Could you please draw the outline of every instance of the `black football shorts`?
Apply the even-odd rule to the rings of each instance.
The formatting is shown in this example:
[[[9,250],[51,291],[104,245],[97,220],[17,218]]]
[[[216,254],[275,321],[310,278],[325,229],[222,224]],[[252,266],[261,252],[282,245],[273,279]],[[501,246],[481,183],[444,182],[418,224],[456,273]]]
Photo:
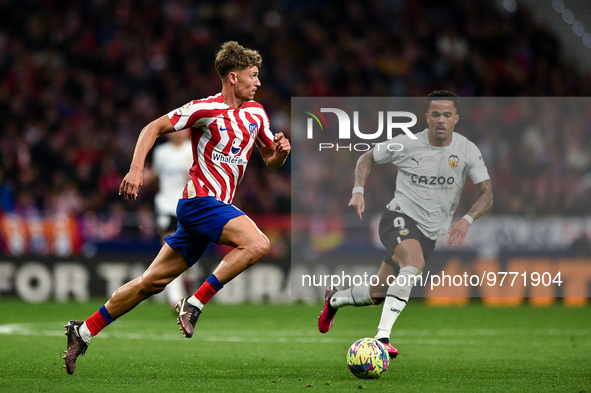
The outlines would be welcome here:
[[[395,265],[391,258],[394,253],[396,246],[403,241],[407,239],[415,239],[420,243],[425,261],[431,254],[435,246],[435,240],[430,239],[421,232],[416,225],[415,221],[408,216],[400,212],[387,210],[382,216],[379,227],[379,232],[380,240],[387,250],[387,255],[383,261],[393,266]]]

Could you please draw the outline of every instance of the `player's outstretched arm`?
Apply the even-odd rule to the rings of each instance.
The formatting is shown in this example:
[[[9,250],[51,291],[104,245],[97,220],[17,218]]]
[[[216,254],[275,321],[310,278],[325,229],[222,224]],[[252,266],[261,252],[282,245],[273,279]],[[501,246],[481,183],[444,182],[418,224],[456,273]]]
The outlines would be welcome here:
[[[373,149],[372,149],[360,156],[356,164],[355,171],[355,176],[353,194],[351,199],[348,205],[353,211],[357,213],[358,217],[362,220],[362,215],[365,209],[365,204],[363,192],[366,180],[370,173],[373,160]]]
[[[493,198],[492,185],[490,179],[476,184],[477,189],[479,193],[479,198],[473,205],[468,213],[461,219],[451,226],[448,232],[450,234],[447,245],[450,246],[454,246],[457,244],[462,244],[467,234],[468,229],[471,223],[470,219],[473,221],[485,214],[493,205]]]
[[[266,164],[270,167],[275,169],[281,167],[285,162],[291,150],[291,146],[289,141],[282,132],[280,132],[274,135],[274,141],[272,146],[262,147],[258,147],[261,153]]]
[[[122,181],[119,191],[119,195],[123,195],[126,200],[135,200],[143,183],[143,171],[147,154],[153,146],[156,139],[161,135],[176,131],[167,115],[165,115],[153,121],[143,128],[137,140],[130,169]]]

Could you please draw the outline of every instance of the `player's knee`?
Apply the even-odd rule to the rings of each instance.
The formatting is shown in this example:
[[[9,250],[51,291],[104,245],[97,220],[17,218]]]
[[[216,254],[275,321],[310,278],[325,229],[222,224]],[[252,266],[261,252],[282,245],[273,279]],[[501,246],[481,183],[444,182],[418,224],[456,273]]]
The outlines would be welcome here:
[[[266,237],[262,238],[258,241],[252,244],[251,247],[255,262],[261,259],[267,255],[269,251],[270,247],[270,243],[268,239]]]
[[[414,259],[406,258],[402,258],[395,254],[392,257],[393,262],[397,264],[400,268],[405,268],[403,267],[411,266],[417,268],[418,270],[423,271],[425,266],[425,263],[424,259],[420,258],[412,258]]]
[[[244,260],[248,267],[253,265],[263,258],[268,254],[270,247],[270,243],[266,236],[261,233],[261,236],[256,236],[245,241],[246,244],[237,247],[244,253]]]

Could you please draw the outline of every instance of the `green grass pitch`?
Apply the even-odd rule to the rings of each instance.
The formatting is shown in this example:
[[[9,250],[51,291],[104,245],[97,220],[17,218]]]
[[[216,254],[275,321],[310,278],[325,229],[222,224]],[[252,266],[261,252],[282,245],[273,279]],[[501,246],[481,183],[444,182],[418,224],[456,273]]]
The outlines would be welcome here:
[[[410,392],[591,392],[591,308],[547,307],[487,308],[476,302],[464,307],[440,308],[426,306],[421,300],[412,299],[396,324],[391,340],[401,353],[379,380],[358,380],[347,369],[345,355],[348,348],[358,338],[373,336],[382,307],[348,308],[340,310],[333,328],[328,334],[317,333],[316,321],[322,304],[266,305],[208,305],[197,326],[195,336],[188,341],[178,330],[174,314],[166,305],[146,302],[107,328],[91,342],[85,357],[79,358],[75,375],[66,375],[61,356],[66,344],[63,326],[70,318],[84,319],[100,307],[102,302],[58,304],[54,303],[28,304],[16,300],[2,299],[0,305],[0,392],[178,392],[182,391],[209,392],[313,392],[373,391]]]

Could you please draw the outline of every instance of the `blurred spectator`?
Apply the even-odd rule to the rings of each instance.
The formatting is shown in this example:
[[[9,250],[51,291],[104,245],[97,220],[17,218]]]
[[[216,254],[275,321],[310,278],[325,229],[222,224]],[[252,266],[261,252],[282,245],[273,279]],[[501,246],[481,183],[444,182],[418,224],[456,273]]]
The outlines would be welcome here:
[[[153,156],[151,168],[155,178],[146,180],[153,182],[158,181],[158,192],[154,198],[155,212],[154,216],[158,235],[164,245],[164,237],[175,233],[177,229],[177,204],[182,195],[184,188],[190,179],[189,169],[193,163],[193,153],[189,130],[183,130],[167,134],[168,141],[155,147],[153,151]],[[190,294],[183,283],[188,278],[188,274],[183,274],[168,284],[165,289],[166,298],[173,309],[179,300]]]
[[[582,231],[581,235],[576,239],[573,242],[569,247],[568,251],[572,256],[581,257],[589,257],[591,254],[591,243],[589,239],[585,233],[585,231]]]
[[[0,166],[0,212],[4,211],[5,212],[9,212],[13,210],[14,198],[12,186],[8,180],[4,178],[3,172]]]
[[[501,13],[493,1],[413,1],[351,0],[344,2],[294,0],[270,3],[253,0],[211,1],[94,1],[85,3],[60,0],[0,0],[0,159],[0,207],[4,211],[65,210],[78,213],[88,209],[119,213],[121,207],[116,186],[133,155],[133,143],[145,123],[194,98],[222,87],[208,60],[223,41],[233,39],[260,51],[265,61],[261,70],[262,87],[257,97],[269,111],[272,130],[289,134],[289,108],[291,96],[423,96],[436,89],[447,88],[462,96],[591,96],[591,75],[582,75],[561,59],[558,41],[522,7],[514,13]],[[539,124],[502,124],[491,120],[475,121],[479,134],[469,135],[482,148],[494,181],[495,199],[493,213],[526,215],[591,214],[588,183],[581,179],[591,177],[590,114],[585,121],[571,122],[558,116],[556,108],[524,108],[541,114]],[[278,173],[262,170],[260,177],[244,181],[258,183],[256,187],[244,186],[236,197],[237,205],[247,212],[290,212],[290,170],[288,164]],[[320,199],[317,187],[342,187],[343,195],[350,194],[350,183],[334,180],[349,178],[351,171],[334,165],[330,171],[308,172],[309,178],[298,180],[309,200],[293,203],[314,203],[314,209],[329,212],[343,202]],[[143,203],[152,204],[154,194],[146,191],[137,204],[124,204],[124,210],[146,210]],[[256,157],[250,165],[265,166]],[[464,117],[462,130],[469,130]],[[512,108],[502,108],[510,116]]]

